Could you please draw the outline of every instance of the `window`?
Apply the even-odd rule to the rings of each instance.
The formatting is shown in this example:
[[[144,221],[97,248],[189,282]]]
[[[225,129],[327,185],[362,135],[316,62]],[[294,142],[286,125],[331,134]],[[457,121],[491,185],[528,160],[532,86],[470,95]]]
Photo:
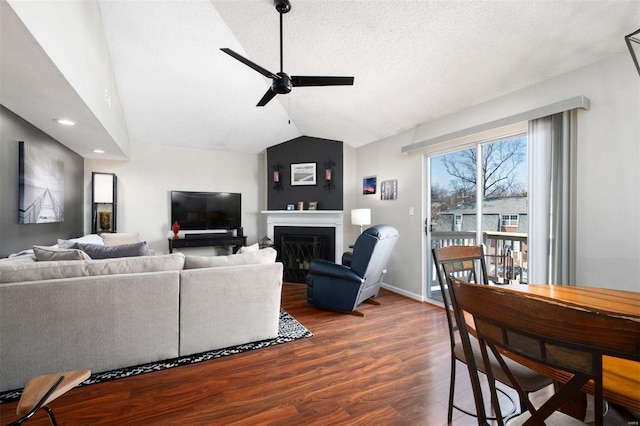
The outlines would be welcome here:
[[[462,214],[456,214],[455,217],[455,230],[457,231],[461,231],[462,227]]]
[[[517,227],[518,225],[518,215],[516,214],[505,214],[507,215],[502,215],[501,226],[504,227]]]

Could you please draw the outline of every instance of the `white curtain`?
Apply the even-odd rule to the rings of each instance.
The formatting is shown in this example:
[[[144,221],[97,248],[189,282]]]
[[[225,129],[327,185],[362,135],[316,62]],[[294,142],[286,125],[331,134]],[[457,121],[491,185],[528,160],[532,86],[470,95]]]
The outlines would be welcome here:
[[[529,239],[528,256],[529,282],[571,285],[575,284],[575,193],[576,151],[576,109],[530,121],[528,133],[529,159]]]

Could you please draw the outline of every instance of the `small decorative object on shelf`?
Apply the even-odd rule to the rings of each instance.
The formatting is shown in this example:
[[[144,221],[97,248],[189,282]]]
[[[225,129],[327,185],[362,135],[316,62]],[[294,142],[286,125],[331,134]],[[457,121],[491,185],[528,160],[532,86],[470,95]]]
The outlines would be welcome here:
[[[298,203],[297,201],[297,210],[304,210],[304,203],[303,201],[299,201]]]
[[[101,230],[101,232],[106,233],[104,232],[109,232],[111,228],[111,212],[110,212],[103,211],[99,212],[99,222]]]
[[[334,163],[330,157],[328,161],[329,162],[325,162],[325,182],[324,189],[325,189],[330,192],[331,190],[335,189],[335,185],[333,182],[333,168],[335,165],[335,161]]]
[[[317,208],[317,201],[310,201],[308,204],[308,210],[316,210]]]
[[[172,226],[173,234],[174,232],[173,239],[178,239],[179,237],[178,232],[179,234],[180,226],[179,224],[176,220]]]
[[[284,189],[282,185],[282,178],[281,171],[282,167],[280,163],[278,162],[277,164],[272,167],[274,168],[273,175],[273,179],[274,185],[273,189],[279,192],[280,191]]]

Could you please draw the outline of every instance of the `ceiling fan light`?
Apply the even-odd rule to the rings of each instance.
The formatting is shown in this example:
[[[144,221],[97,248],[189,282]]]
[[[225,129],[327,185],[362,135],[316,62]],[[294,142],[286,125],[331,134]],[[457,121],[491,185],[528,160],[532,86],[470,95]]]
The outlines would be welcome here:
[[[62,118],[52,120],[61,125],[68,126],[75,126],[76,124],[77,123],[71,120]]]

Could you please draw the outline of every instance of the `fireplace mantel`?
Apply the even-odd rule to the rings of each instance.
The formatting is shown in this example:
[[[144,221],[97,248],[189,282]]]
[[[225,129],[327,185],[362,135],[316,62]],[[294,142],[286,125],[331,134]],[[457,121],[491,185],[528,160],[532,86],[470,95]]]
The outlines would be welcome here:
[[[343,211],[339,210],[269,210],[260,212],[266,216],[267,220],[267,236],[274,241],[274,228],[278,226],[311,227],[331,227],[335,228],[335,262],[340,264],[343,251],[344,251],[343,240],[344,225],[343,224]]]

